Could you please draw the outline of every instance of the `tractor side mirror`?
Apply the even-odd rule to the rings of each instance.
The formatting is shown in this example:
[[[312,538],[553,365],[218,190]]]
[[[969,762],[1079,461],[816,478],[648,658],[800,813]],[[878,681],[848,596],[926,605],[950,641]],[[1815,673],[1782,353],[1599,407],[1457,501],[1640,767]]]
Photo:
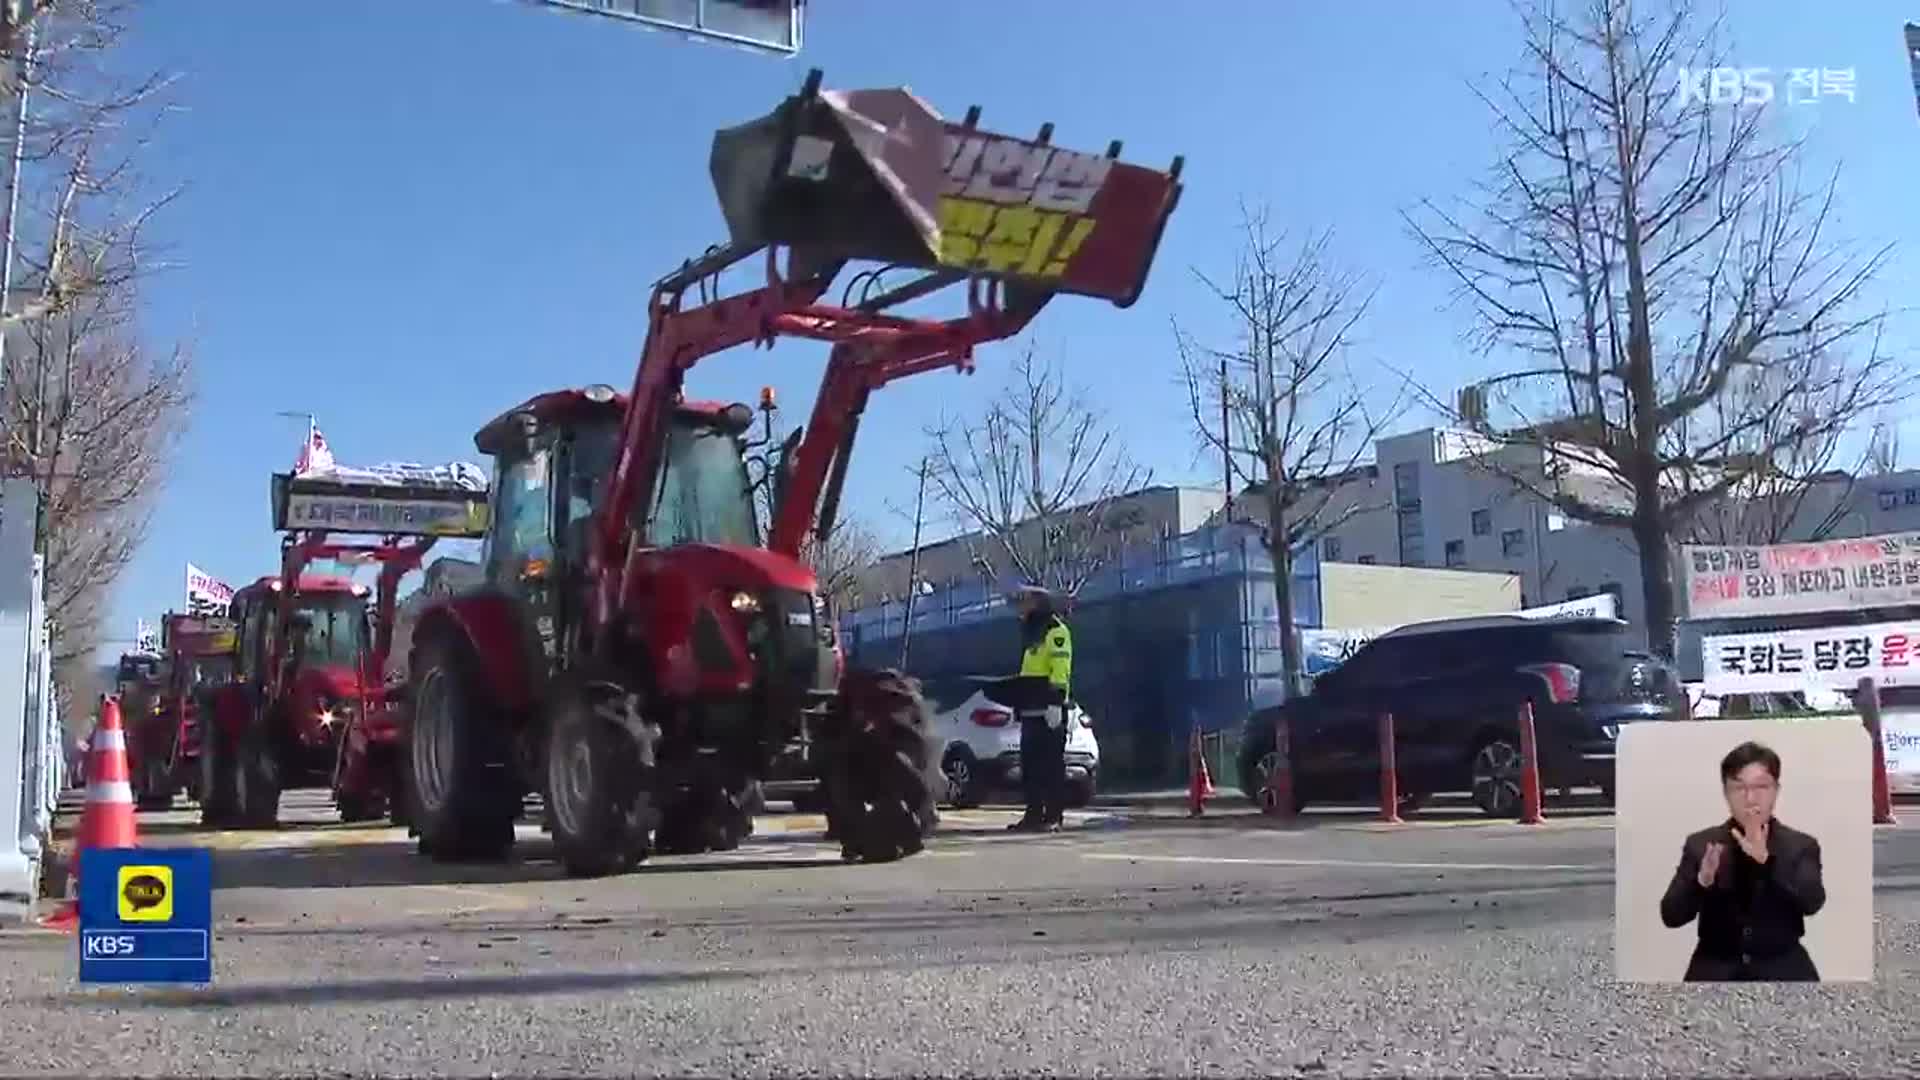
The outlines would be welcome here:
[[[500,457],[520,457],[529,456],[533,452],[535,440],[540,433],[540,424],[538,419],[532,412],[519,412],[511,418],[505,446],[501,448]]]

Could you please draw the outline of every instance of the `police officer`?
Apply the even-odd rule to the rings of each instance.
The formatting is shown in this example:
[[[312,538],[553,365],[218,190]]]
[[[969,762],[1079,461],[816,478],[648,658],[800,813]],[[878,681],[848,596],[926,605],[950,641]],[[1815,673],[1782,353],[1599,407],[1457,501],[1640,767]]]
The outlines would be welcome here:
[[[1050,591],[1028,586],[1015,594],[1014,600],[1021,619],[1023,651],[1020,675],[1021,765],[1026,801],[1026,813],[1009,830],[1027,832],[1056,832],[1063,819],[1066,781],[1064,757],[1067,739],[1066,715],[1070,694],[1072,656],[1071,633],[1060,613],[1060,604]]]

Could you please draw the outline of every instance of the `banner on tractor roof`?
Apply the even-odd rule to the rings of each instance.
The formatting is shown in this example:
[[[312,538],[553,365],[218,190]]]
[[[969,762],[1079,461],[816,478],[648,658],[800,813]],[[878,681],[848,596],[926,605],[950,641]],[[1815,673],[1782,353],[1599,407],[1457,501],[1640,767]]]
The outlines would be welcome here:
[[[1703,688],[1710,694],[1791,692],[1810,689],[1853,690],[1862,678],[1873,678],[1880,687],[1920,687],[1920,622],[1886,622],[1707,636],[1702,642]]]
[[[229,610],[234,592],[232,587],[216,579],[190,562],[186,566],[187,614],[199,616],[225,616]]]
[[[1773,545],[1687,545],[1681,547],[1681,566],[1689,619],[1708,619],[1784,615],[1920,604],[1920,533],[1910,532],[1860,538]]]
[[[275,474],[272,479],[272,500],[276,531],[307,531],[401,536],[482,537],[489,522],[486,492],[431,485],[400,485],[345,483],[322,477]]]

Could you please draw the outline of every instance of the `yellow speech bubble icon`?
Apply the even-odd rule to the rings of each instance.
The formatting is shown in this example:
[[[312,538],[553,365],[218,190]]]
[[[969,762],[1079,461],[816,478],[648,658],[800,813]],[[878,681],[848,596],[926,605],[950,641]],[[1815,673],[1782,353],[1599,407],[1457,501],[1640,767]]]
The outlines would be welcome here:
[[[168,922],[173,918],[174,908],[172,867],[164,865],[125,865],[118,869],[117,907],[120,920],[131,922]]]

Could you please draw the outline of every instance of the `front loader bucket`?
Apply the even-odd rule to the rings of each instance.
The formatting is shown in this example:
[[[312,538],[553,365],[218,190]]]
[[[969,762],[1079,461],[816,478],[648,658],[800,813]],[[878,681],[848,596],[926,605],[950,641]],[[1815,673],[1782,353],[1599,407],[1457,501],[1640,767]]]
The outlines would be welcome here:
[[[1125,308],[1138,297],[1179,194],[1180,159],[1164,172],[1118,161],[1119,142],[1098,156],[1051,146],[1049,125],[1033,140],[981,131],[970,114],[967,123],[950,123],[907,89],[819,91],[816,71],[804,90],[761,119],[716,133],[709,163],[715,188],[734,246],[789,245],[803,263],[816,265],[837,259],[880,261],[928,271],[1003,277],[1042,291],[1099,297]]]

